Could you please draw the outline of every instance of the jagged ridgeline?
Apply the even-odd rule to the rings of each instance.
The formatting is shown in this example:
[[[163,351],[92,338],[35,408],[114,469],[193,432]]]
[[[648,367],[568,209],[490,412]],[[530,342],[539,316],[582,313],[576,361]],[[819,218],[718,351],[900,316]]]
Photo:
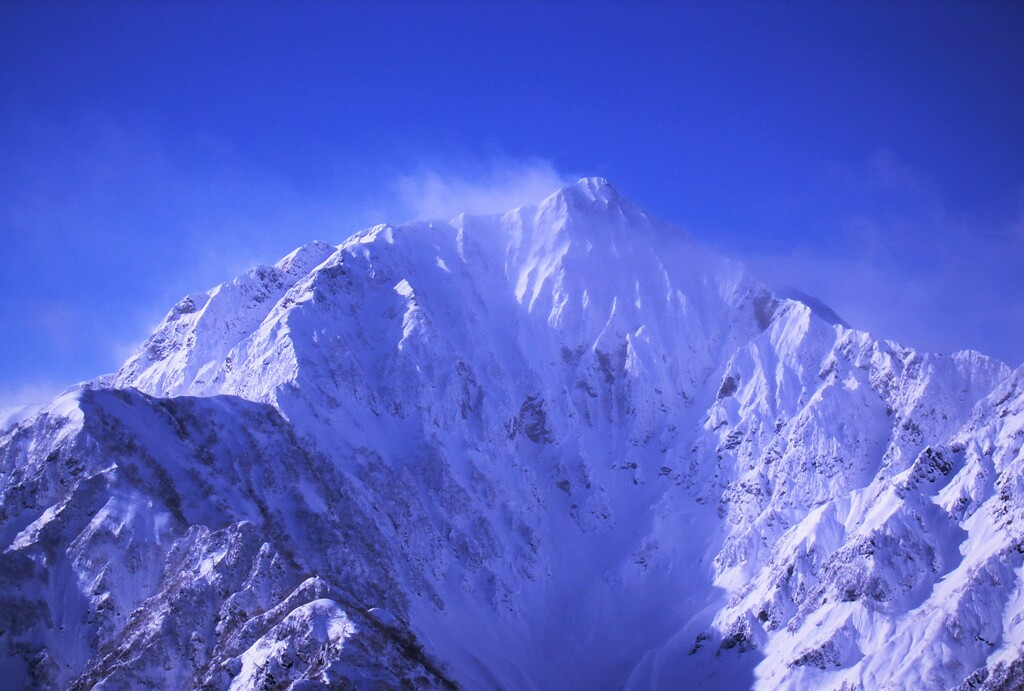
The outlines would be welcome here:
[[[14,688],[307,688],[311,686],[582,689],[657,688],[1019,688],[1023,676],[1024,373],[975,352],[923,354],[850,328],[824,305],[797,293],[782,294],[625,200],[605,180],[587,178],[540,203],[497,215],[369,228],[332,247],[318,242],[174,306],[146,343],[114,374],[75,388],[0,435],[0,674]]]

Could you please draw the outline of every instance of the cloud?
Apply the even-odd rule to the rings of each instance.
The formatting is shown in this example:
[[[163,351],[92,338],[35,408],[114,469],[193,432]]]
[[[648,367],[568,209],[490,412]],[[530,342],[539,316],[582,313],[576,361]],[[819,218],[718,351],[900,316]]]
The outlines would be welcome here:
[[[8,193],[0,196],[0,228],[4,229],[5,251],[0,257],[0,349],[6,356],[0,367],[4,400],[13,404],[39,396],[47,400],[62,387],[49,382],[70,383],[116,369],[127,355],[125,343],[140,343],[179,297],[233,278],[257,263],[272,263],[296,247],[317,239],[336,245],[356,231],[376,223],[425,218],[451,218],[461,212],[494,213],[541,199],[567,182],[550,161],[502,156],[434,155],[411,163],[389,159],[347,162],[335,173],[311,179],[266,167],[225,140],[208,135],[167,132],[97,110],[59,117],[21,105],[0,105],[0,140],[11,145],[0,148],[0,182]]]
[[[22,407],[37,407],[46,405],[58,395],[68,388],[69,383],[60,383],[44,380],[13,386],[0,386],[0,418],[12,409]]]
[[[317,238],[337,241],[357,227],[343,196],[308,195],[211,138],[167,135],[100,112],[81,112],[62,118],[26,107],[4,104],[0,113],[0,183],[0,227],[4,236],[4,252],[0,256],[0,335],[0,382],[6,402],[14,403],[38,390],[47,399],[61,387],[46,382],[73,383],[117,368],[124,354],[121,343],[139,342],[180,296],[229,279],[256,263],[273,261],[299,245]]]
[[[516,160],[504,158],[498,158],[485,162],[474,161],[454,169],[423,168],[415,174],[400,176],[394,186],[398,209],[412,219],[450,219],[463,212],[474,214],[500,213],[523,205],[536,203],[570,182],[569,178],[558,172],[550,161],[540,158]]]
[[[795,286],[824,300],[854,327],[925,350],[944,352],[973,348],[1017,365],[1024,362],[1024,298],[1024,193],[1019,211],[1008,218],[951,208],[934,183],[889,152],[876,152],[860,167],[834,170],[825,193],[834,195],[834,232],[829,241],[746,257],[758,273],[780,283]]]

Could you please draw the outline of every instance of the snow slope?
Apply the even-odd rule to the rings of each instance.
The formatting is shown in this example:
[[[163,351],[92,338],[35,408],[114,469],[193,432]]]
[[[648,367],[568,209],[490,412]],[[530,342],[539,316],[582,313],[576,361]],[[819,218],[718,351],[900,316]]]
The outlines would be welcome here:
[[[499,215],[369,228],[333,247],[313,242],[275,264],[181,301],[115,376],[66,395],[0,436],[0,587],[5,601],[0,668],[12,678],[46,686],[258,687],[320,684],[559,688],[1015,688],[1024,672],[1021,513],[1024,374],[977,353],[923,354],[851,329],[826,307],[797,293],[775,294],[738,263],[717,255],[626,201],[603,179],[587,178],[532,206]]]
[[[43,406],[27,404],[0,408],[0,432],[6,431],[21,422],[31,417],[40,410]]]

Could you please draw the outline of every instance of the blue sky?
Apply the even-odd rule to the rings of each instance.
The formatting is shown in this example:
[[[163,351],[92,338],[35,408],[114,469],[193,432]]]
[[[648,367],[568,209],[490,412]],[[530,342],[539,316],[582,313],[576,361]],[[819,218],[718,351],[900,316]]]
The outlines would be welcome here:
[[[604,175],[633,200],[733,256],[746,259],[767,279],[792,284],[823,299],[854,325],[920,348],[946,352],[972,347],[1021,365],[1024,353],[1024,3],[600,3],[447,3],[2,3],[0,15],[0,406],[38,400],[73,382],[113,370],[180,296],[230,278],[256,262],[270,262],[312,238],[337,243],[360,226],[456,212],[501,210],[583,175]]]

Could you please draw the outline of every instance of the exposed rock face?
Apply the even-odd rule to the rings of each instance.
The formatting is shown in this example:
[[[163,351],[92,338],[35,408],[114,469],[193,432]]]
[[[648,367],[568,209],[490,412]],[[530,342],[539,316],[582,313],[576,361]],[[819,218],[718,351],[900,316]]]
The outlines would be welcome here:
[[[777,296],[736,263],[709,252],[624,200],[603,180],[587,179],[507,215],[371,228],[335,247],[313,242],[278,263],[177,303],[150,339],[114,376],[65,395],[0,436],[0,665],[6,679],[43,687],[301,688],[304,684],[490,688],[749,688],[1015,688],[1023,664],[1024,374],[976,353],[926,355],[851,329],[818,303]]]

